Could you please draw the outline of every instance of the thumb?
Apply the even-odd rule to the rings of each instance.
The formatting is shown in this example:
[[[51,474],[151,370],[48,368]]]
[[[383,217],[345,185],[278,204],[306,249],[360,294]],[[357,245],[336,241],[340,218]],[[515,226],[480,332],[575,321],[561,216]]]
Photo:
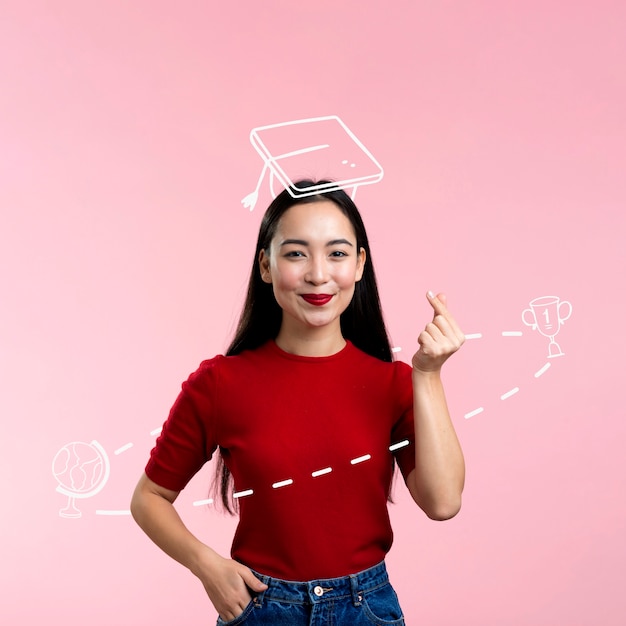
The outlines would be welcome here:
[[[241,576],[248,588],[254,591],[260,592],[266,590],[268,586],[262,582],[248,569],[241,572]]]
[[[447,298],[446,293],[440,292],[436,295],[431,291],[427,291],[427,297],[434,311],[434,318],[439,314],[444,314],[447,309]]]

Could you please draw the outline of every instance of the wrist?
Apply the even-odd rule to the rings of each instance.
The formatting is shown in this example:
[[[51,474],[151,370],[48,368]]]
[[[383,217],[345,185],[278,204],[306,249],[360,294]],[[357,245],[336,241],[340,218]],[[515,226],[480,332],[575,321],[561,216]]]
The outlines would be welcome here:
[[[439,368],[431,370],[424,370],[413,366],[412,369],[412,375],[414,379],[417,378],[427,380],[441,380],[441,369]]]
[[[219,554],[204,544],[201,543],[193,552],[188,567],[191,573],[202,580],[204,580],[222,558]]]

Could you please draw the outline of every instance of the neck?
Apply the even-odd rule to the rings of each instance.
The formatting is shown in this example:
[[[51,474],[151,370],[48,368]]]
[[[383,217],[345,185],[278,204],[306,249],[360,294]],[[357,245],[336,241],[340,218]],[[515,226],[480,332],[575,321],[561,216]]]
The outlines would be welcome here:
[[[346,346],[346,341],[342,335],[339,325],[334,328],[325,327],[308,329],[303,333],[301,329],[297,332],[292,332],[283,324],[275,341],[279,348],[291,354],[315,357],[330,356],[339,352]]]

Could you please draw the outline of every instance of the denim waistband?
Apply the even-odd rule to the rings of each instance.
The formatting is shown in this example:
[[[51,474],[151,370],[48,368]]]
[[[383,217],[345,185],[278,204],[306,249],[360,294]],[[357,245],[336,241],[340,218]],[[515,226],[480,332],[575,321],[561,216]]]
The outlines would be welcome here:
[[[356,605],[360,604],[362,600],[361,593],[372,591],[389,583],[385,562],[381,562],[377,565],[363,571],[343,577],[328,579],[320,579],[303,582],[287,581],[253,572],[269,588],[257,595],[256,603],[262,604],[264,599],[296,604],[314,604],[334,600],[351,598]]]

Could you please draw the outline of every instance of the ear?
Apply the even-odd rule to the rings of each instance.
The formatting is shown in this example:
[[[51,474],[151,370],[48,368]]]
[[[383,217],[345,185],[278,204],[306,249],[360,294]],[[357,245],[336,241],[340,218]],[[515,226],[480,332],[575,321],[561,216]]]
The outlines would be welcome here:
[[[366,262],[366,253],[365,248],[361,247],[358,254],[357,263],[355,282],[359,282],[362,278]]]
[[[259,254],[259,258],[260,272],[262,280],[266,283],[271,284],[272,280],[270,270],[270,260],[269,256],[263,248]]]

